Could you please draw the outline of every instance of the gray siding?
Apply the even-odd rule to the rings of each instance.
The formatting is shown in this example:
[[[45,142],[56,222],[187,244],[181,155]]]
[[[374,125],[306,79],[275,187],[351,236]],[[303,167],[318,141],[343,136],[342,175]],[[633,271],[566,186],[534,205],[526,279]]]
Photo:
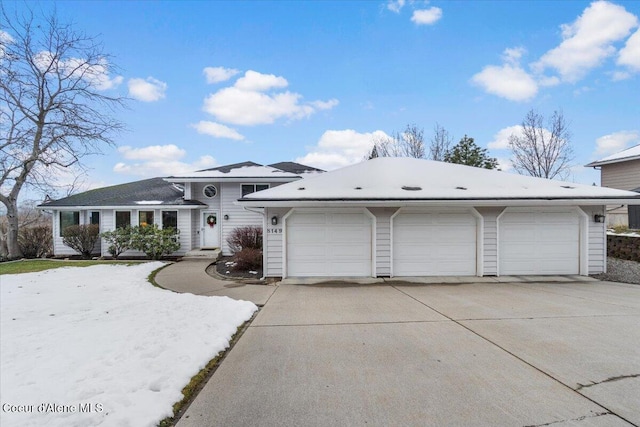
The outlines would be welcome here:
[[[283,227],[282,218],[291,209],[287,208],[269,208],[266,213],[267,221],[267,232],[263,240],[265,264],[264,273],[265,277],[282,277],[283,267],[283,232],[282,234]],[[272,226],[270,222],[272,216],[277,216],[279,222],[277,226]],[[269,232],[271,230],[276,232]]]
[[[367,208],[376,218],[376,229],[375,233],[376,243],[376,277],[387,277],[391,275],[391,226],[390,217],[396,212],[398,208]]]
[[[483,216],[483,226],[484,230],[483,241],[483,276],[496,276],[498,273],[498,242],[497,219],[504,209],[504,207],[483,207],[475,209]]]
[[[640,160],[632,160],[634,161],[629,161],[605,165],[601,166],[601,183],[602,187],[606,187],[627,190],[632,190],[640,187]]]
[[[606,244],[605,223],[598,223],[594,222],[594,214],[604,214],[605,208],[604,206],[589,206],[580,208],[589,216],[588,223],[588,274],[598,274],[606,271]]]

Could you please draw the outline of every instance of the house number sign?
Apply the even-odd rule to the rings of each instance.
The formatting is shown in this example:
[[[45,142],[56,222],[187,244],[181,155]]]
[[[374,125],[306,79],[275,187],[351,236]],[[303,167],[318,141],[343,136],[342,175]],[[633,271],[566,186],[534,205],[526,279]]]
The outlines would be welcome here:
[[[275,228],[274,227],[270,228],[267,228],[267,234],[282,234],[283,230],[283,229],[279,227]]]

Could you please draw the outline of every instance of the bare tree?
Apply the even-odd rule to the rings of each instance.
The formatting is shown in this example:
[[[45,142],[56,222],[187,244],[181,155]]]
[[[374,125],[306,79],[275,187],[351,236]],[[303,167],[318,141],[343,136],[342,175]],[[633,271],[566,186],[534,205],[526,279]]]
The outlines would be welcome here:
[[[451,145],[453,142],[453,138],[446,129],[437,123],[435,124],[434,130],[434,134],[431,139],[431,143],[429,149],[429,156],[431,160],[444,161],[446,155],[450,149]]]
[[[552,179],[556,177],[566,179],[570,171],[571,163],[573,159],[573,151],[570,140],[571,136],[567,123],[561,110],[554,112],[548,121],[548,127],[544,127],[544,119],[543,115],[531,109],[522,122],[522,135],[510,135],[509,144],[512,154],[512,164],[517,173]]]
[[[404,157],[425,158],[424,129],[418,128],[416,124],[406,125],[404,132],[395,132],[389,137],[375,137],[373,141],[373,147],[367,158],[370,159],[378,157]]]
[[[19,223],[18,216],[18,198],[22,190],[29,187],[43,191],[49,187],[56,172],[62,169],[81,166],[82,157],[100,152],[103,145],[113,145],[111,134],[124,126],[112,117],[114,110],[123,105],[124,99],[118,96],[107,96],[105,91],[115,85],[109,76],[114,67],[95,38],[75,31],[71,25],[60,23],[54,12],[37,20],[32,13],[10,16],[2,6],[1,13],[3,23],[0,38],[0,199],[7,211],[7,245],[9,258],[18,258],[21,254],[17,243]]]

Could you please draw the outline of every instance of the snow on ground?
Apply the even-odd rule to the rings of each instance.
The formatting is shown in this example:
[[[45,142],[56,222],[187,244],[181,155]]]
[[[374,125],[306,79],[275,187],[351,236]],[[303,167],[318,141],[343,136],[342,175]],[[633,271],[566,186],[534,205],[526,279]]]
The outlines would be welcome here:
[[[209,297],[175,293],[153,287],[146,277],[163,263],[155,262],[133,266],[107,265],[79,268],[63,268],[36,273],[0,276],[0,425],[5,426],[154,426],[162,419],[173,414],[171,406],[182,398],[181,390],[198,371],[219,352],[227,347],[238,326],[250,318],[257,308],[253,303],[222,297]],[[48,404],[63,405],[54,408]]]

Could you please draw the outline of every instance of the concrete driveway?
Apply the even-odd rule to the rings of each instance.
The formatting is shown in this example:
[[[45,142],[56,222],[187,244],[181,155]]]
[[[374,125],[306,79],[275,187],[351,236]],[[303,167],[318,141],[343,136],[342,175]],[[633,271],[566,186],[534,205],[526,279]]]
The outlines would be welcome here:
[[[395,285],[351,286],[343,284],[316,286],[280,285],[180,421],[178,426],[471,426],[617,426],[640,425],[640,286],[595,281],[578,283],[485,283],[450,285]]]

